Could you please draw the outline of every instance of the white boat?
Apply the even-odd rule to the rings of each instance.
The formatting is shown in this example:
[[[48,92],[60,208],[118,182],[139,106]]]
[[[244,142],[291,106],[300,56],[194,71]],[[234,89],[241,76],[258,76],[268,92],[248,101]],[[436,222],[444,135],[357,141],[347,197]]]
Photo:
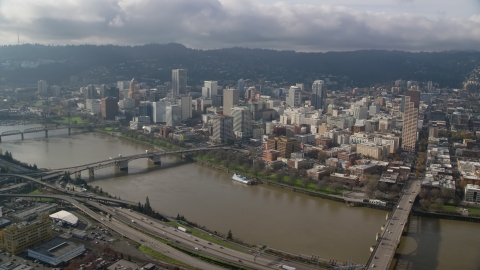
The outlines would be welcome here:
[[[247,179],[247,178],[236,173],[235,172],[233,176],[231,176],[232,181],[233,180],[241,183],[247,184],[251,184],[251,181]]]

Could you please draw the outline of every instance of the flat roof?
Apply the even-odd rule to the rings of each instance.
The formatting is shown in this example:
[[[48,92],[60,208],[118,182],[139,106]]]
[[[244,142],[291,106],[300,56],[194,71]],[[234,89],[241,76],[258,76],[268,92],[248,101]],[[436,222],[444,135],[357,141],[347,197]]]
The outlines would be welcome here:
[[[38,205],[23,211],[15,213],[15,215],[14,216],[18,218],[25,218],[32,215],[36,215],[38,214],[37,212],[45,211],[46,210],[50,208],[57,207],[57,204],[41,204],[39,205]]]
[[[139,269],[139,266],[136,264],[132,262],[127,261],[122,259],[123,260],[120,260],[114,264],[113,264],[106,269],[111,270],[115,270],[113,269],[122,270],[128,270]]]
[[[4,218],[0,218],[0,227],[2,227],[10,224],[12,222],[9,220]]]
[[[49,241],[28,249],[28,250],[36,252],[48,257],[55,258],[62,256],[62,255],[71,251],[83,245],[58,237],[56,237]]]

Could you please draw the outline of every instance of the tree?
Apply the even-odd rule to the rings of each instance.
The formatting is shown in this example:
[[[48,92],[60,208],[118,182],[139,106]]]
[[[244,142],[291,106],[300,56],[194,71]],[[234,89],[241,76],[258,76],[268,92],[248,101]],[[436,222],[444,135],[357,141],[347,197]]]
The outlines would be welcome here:
[[[5,172],[9,172],[10,168],[8,164],[5,164],[3,168],[4,173]]]
[[[397,184],[395,184],[389,189],[393,192],[397,193],[401,190],[400,189]]]
[[[335,192],[336,192],[344,186],[341,183],[337,182],[333,182],[330,186],[331,189]]]
[[[324,190],[326,188],[327,184],[325,180],[320,180],[317,184],[317,188],[320,190]]]
[[[229,240],[233,240],[233,235],[231,231],[232,230],[229,230],[227,235],[227,239]]]
[[[283,171],[278,171],[275,175],[275,177],[276,181],[280,183],[281,181],[282,183],[284,175]]]
[[[329,158],[329,155],[326,153],[322,151],[319,151],[317,157],[318,160],[323,163],[325,162],[325,160]]]
[[[378,189],[383,192],[386,192],[388,189],[388,185],[386,183],[382,182],[379,184],[378,185]]]

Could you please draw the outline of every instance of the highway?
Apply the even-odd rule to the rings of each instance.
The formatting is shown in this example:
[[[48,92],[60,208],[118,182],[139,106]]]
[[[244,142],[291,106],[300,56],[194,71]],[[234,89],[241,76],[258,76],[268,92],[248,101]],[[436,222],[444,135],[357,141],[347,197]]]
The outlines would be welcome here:
[[[178,230],[175,228],[136,212],[124,208],[108,206],[92,201],[85,199],[73,198],[67,195],[45,195],[13,194],[1,194],[0,196],[13,197],[42,197],[59,199],[67,201],[85,213],[111,229],[123,235],[136,242],[149,247],[170,257],[201,269],[217,269],[212,264],[199,265],[198,262],[204,263],[142,233],[129,226],[134,226],[139,229],[158,236],[176,244],[192,250],[203,253],[215,258],[235,264],[242,265],[249,268],[265,270],[278,268],[279,264],[287,264],[303,270],[312,270],[319,269],[318,267],[302,264],[295,262],[283,262],[281,258],[265,254],[258,256],[254,253],[241,252],[236,250],[220,246],[202,239]],[[105,217],[96,213],[81,203],[89,204],[107,214],[111,215],[111,222]],[[135,219],[135,224],[130,221]]]
[[[257,256],[253,253],[243,252],[228,248],[223,247],[217,244],[209,242],[201,238],[196,237],[192,235],[178,230],[159,221],[134,211],[130,211],[124,208],[106,206],[95,202],[90,202],[105,212],[111,214],[114,218],[131,224],[131,220],[135,220],[135,226],[166,239],[193,250],[198,247],[198,251],[207,254],[212,257],[238,264],[244,265],[254,269],[267,269],[278,268],[278,264],[284,264],[281,258],[268,255]],[[298,268],[297,269],[311,270],[320,268],[297,263],[284,263]]]
[[[11,174],[0,174],[0,176],[12,176],[22,178],[39,184],[57,191],[81,198],[88,198],[94,200],[99,200],[111,202],[126,205],[134,205],[137,203],[124,200],[117,199],[100,196],[95,194],[81,193],[76,192],[63,189],[60,188],[52,184],[36,179],[36,178],[25,175]],[[18,194],[16,195],[20,195],[22,194]]]
[[[41,197],[61,199],[70,203],[75,207],[76,207],[89,216],[118,233],[123,235],[136,242],[146,244],[152,249],[164,254],[169,257],[197,268],[206,270],[211,269],[217,270],[224,269],[196,259],[173,248],[143,234],[119,221],[113,219],[110,221],[106,218],[96,213],[78,201],[66,195],[24,195],[21,197]],[[18,197],[23,194],[1,194],[0,196],[13,197]]]
[[[383,269],[388,270],[398,247],[405,225],[408,221],[408,218],[414,201],[421,189],[420,180],[411,181],[407,191],[403,192],[401,199],[399,200],[398,207],[396,207],[388,220],[377,246],[370,258],[368,267],[370,268]]]

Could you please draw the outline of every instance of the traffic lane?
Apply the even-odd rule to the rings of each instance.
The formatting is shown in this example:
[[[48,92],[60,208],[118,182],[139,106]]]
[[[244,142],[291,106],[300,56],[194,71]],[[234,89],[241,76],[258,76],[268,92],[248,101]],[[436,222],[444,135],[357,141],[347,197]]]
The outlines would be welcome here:
[[[140,242],[140,239],[144,238],[145,236],[137,231],[129,227],[118,221],[112,220],[114,221],[101,220],[102,217],[86,207],[77,204],[73,205],[75,206],[94,218],[101,223],[110,228],[122,234],[127,236],[134,241]],[[216,267],[207,263],[195,259],[168,246],[162,243],[155,240],[156,248],[152,248],[157,251],[162,252],[168,251],[169,255],[168,256],[173,258],[179,261],[184,262],[195,267],[198,267],[202,269],[216,269],[220,270],[221,268]],[[162,250],[159,250],[160,246]]]
[[[272,268],[266,265],[271,265],[273,261],[270,259],[262,257],[256,257],[253,253],[249,254],[234,250],[229,248],[225,248],[217,244],[210,243],[206,240],[199,238],[178,230],[174,227],[169,226],[159,223],[159,221],[151,219],[146,220],[142,215],[134,211],[130,212],[129,210],[123,208],[118,210],[121,214],[125,214],[133,218],[138,218],[134,221],[138,224],[146,225],[148,227],[153,227],[158,229],[162,235],[168,236],[175,241],[184,241],[204,252],[221,257],[221,259],[239,263],[231,260],[231,256],[242,261],[242,264],[252,264],[258,269],[264,264],[267,270]],[[277,257],[274,261],[278,261]],[[230,257],[225,257],[226,255]]]
[[[140,232],[125,225],[121,222],[114,219],[112,219],[112,223],[120,227],[125,227],[125,235],[129,235],[127,236],[134,241],[153,249],[159,252],[163,253],[167,256],[177,260],[202,269],[223,269],[213,265],[203,262],[183,253],[148,236],[143,234]]]

